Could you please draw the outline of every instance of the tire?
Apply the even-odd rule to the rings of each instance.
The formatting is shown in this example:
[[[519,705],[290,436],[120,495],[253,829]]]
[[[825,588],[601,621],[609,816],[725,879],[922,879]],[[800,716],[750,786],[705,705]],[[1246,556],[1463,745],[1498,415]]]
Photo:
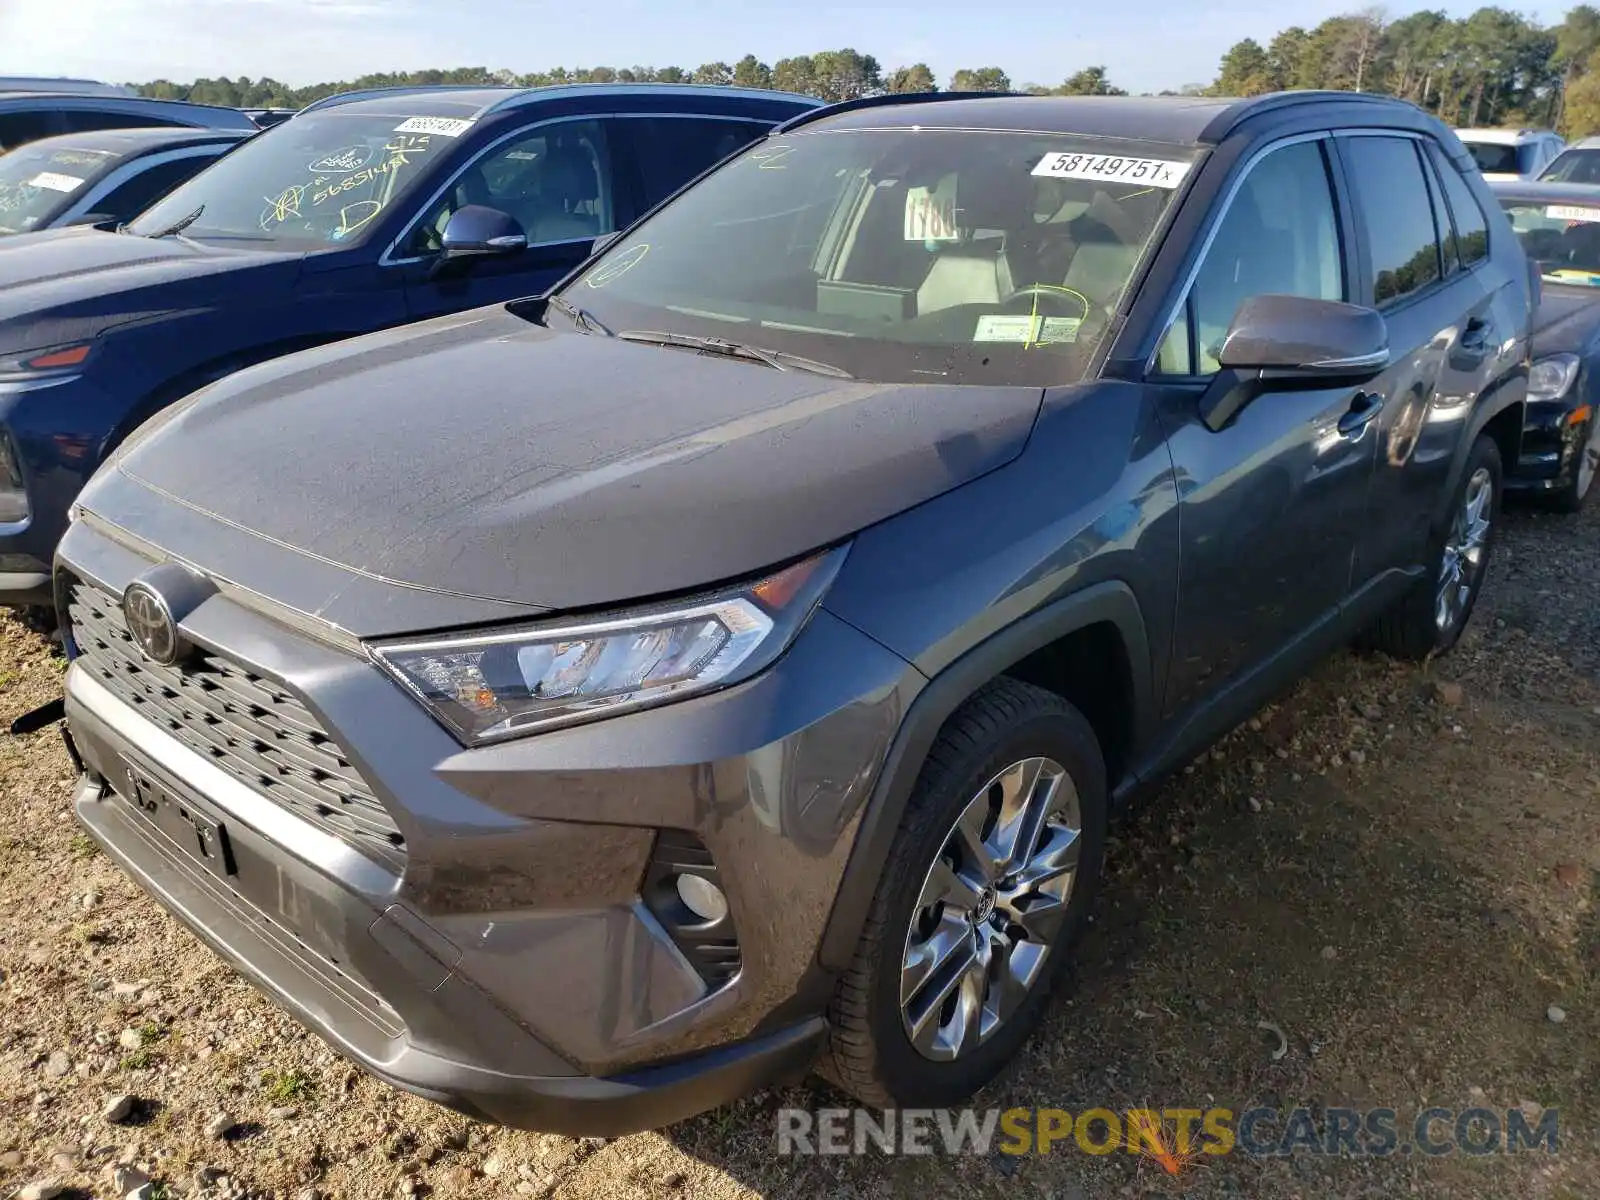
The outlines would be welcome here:
[[[1600,422],[1592,416],[1583,428],[1578,450],[1578,460],[1572,466],[1570,479],[1564,488],[1550,494],[1548,501],[1551,508],[1564,513],[1577,513],[1582,509],[1600,465]]]
[[[1431,570],[1378,619],[1365,641],[1376,649],[1397,658],[1420,660],[1448,651],[1456,643],[1469,620],[1485,580],[1501,509],[1503,475],[1498,445],[1488,436],[1479,436],[1472,447],[1449,508],[1444,528],[1435,534],[1430,558]],[[1469,499],[1476,500],[1480,483],[1489,490],[1482,496],[1484,525],[1479,529],[1463,525]],[[1447,617],[1441,602],[1445,574],[1453,562],[1462,573]],[[1460,550],[1471,532],[1477,558]],[[1464,598],[1459,585],[1466,585]]]
[[[1105,844],[1108,806],[1105,765],[1093,729],[1076,709],[1049,691],[1001,677],[975,693],[947,720],[920,771],[867,915],[853,961],[838,982],[830,1011],[830,1042],[817,1068],[826,1078],[867,1104],[882,1107],[956,1105],[992,1080],[1019,1050],[1043,1017],[1049,991],[1065,967],[1098,885]],[[1054,811],[1024,872],[1061,894],[1049,897],[1012,878],[1015,866],[996,869],[1004,887],[975,892],[976,908],[945,902],[922,905],[940,880],[973,876],[975,858],[957,823],[965,815],[971,824],[989,815],[977,835],[986,847],[1028,840],[1016,828],[1039,823],[1037,817],[1012,824],[996,803],[1012,796],[1034,798],[1021,813]],[[902,974],[915,941],[919,957],[948,935],[948,945],[990,946],[990,976],[960,972],[974,990],[959,986],[942,1006],[931,1003],[965,951],[953,952],[945,971],[933,970],[913,991],[907,1009],[931,1014],[920,1028],[927,1051],[913,1043],[909,1017],[902,1014]],[[1002,1018],[986,1031],[987,1012],[970,1024],[957,1018],[978,991]],[[952,1005],[951,1035],[938,1042]],[[1031,922],[1028,931],[1010,919],[1020,913]],[[1036,776],[1026,773],[1029,760],[1039,763]],[[1075,848],[1076,866],[1061,874]],[[1015,968],[1004,980],[1003,963]]]

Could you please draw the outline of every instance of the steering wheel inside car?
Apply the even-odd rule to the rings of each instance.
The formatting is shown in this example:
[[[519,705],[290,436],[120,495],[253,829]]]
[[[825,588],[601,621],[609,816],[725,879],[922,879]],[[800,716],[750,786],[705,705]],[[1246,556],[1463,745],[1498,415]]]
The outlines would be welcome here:
[[[1000,301],[1001,307],[1016,313],[1024,301],[1028,304],[1027,314],[1038,318],[1057,317],[1074,318],[1080,320],[1079,335],[1083,332],[1081,326],[1095,324],[1105,316],[1082,292],[1059,285],[1029,284],[1014,289]],[[1078,340],[1076,336],[1066,340]]]

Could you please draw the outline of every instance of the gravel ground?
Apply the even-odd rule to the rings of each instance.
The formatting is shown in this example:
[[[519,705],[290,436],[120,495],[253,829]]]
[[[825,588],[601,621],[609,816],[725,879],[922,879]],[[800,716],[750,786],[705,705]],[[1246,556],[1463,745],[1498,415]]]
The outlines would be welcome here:
[[[1295,1107],[1560,1106],[1561,1150],[1484,1158],[1208,1158],[1172,1178],[1148,1158],[1063,1152],[1032,1158],[781,1158],[773,1152],[776,1108],[843,1103],[816,1083],[760,1095],[665,1131],[601,1143],[482,1127],[370,1081],[254,994],[101,857],[68,819],[69,769],[53,731],[0,743],[0,1139],[0,1199],[53,1178],[69,1195],[146,1197],[582,1197],[1035,1196],[1064,1200],[1137,1195],[1229,1197],[1594,1196],[1600,1172],[1600,758],[1600,504],[1577,520],[1517,510],[1506,516],[1485,600],[1459,652],[1423,668],[1342,654],[1184,773],[1115,832],[1104,894],[1072,982],[1022,1062],[980,1101],[998,1106]],[[0,616],[0,719],[9,719],[58,693],[62,664],[39,635]]]

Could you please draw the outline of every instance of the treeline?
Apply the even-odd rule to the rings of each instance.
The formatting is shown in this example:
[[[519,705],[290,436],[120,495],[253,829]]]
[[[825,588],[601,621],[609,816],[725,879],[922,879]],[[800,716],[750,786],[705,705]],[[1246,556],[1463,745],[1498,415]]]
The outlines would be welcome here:
[[[1555,127],[1572,137],[1600,130],[1600,10],[1585,4],[1571,9],[1560,24],[1547,27],[1508,9],[1486,6],[1461,19],[1451,18],[1441,11],[1422,11],[1390,22],[1378,8],[1331,18],[1313,28],[1289,27],[1263,45],[1255,39],[1240,40],[1223,56],[1219,76],[1209,89],[1216,94],[1251,95],[1288,88],[1324,88],[1389,93],[1425,107],[1453,126],[1533,125]]]
[[[1600,131],[1600,9],[1582,4],[1570,10],[1560,24],[1546,27],[1509,9],[1487,6],[1461,19],[1440,11],[1423,11],[1390,21],[1380,7],[1334,17],[1312,28],[1289,27],[1264,42],[1248,37],[1227,50],[1213,83],[1187,85],[1182,92],[1245,96],[1287,88],[1325,88],[1389,93],[1422,105],[1452,125],[1538,125],[1558,128],[1570,137]],[[885,69],[874,56],[848,48],[781,59],[770,65],[749,54],[735,63],[711,62],[689,69],[673,66],[562,68],[528,74],[479,67],[370,75],[296,89],[271,79],[202,79],[186,84],[160,80],[137,86],[146,95],[241,107],[298,107],[337,92],[359,88],[428,84],[504,84],[531,86],[569,83],[650,82],[770,87],[836,101],[877,94],[936,91],[940,84],[926,63]],[[1103,66],[1086,67],[1056,85],[1018,84],[998,65],[959,69],[942,85],[950,91],[1020,90],[1038,94],[1127,94],[1110,81]]]
[[[355,79],[295,88],[270,78],[200,79],[188,84],[162,80],[133,85],[146,96],[244,108],[297,108],[334,93],[362,88],[450,84],[488,84],[536,86],[578,83],[686,83],[771,88],[815,96],[831,102],[884,93],[932,92],[940,89],[931,68],[922,63],[885,70],[874,57],[849,48],[781,59],[770,65],[749,54],[734,64],[713,61],[690,70],[675,66],[562,68],[525,74],[479,67],[365,75]],[[1007,91],[1014,87],[1010,76],[998,66],[958,69],[944,85],[951,91]],[[1026,90],[1040,94],[1126,94],[1109,84],[1104,67],[1092,67],[1078,72],[1055,87],[1029,85]]]

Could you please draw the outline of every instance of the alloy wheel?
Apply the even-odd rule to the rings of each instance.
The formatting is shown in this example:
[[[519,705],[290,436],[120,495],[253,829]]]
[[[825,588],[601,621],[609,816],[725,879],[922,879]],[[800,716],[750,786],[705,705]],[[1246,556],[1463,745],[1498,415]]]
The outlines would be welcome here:
[[[1016,1012],[1040,978],[1073,892],[1082,836],[1082,817],[1077,790],[1064,768],[1050,758],[1034,757],[1012,763],[987,782],[962,809],[924,880],[906,939],[900,981],[902,1024],[914,1048],[926,1058],[945,1062],[969,1053],[988,1039]]]
[[[1493,512],[1494,484],[1488,467],[1479,467],[1469,478],[1445,545],[1436,594],[1436,626],[1442,633],[1451,630],[1463,619],[1475,588],[1480,582],[1485,562]]]

